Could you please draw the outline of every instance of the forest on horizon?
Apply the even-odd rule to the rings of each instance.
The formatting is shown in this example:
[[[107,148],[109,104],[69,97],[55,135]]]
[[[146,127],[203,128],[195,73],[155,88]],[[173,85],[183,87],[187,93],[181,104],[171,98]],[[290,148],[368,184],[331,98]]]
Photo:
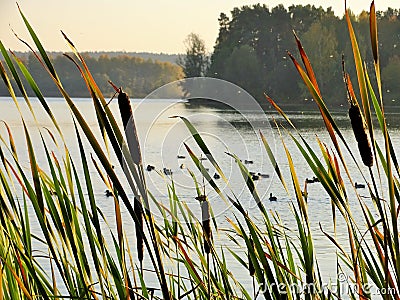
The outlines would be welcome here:
[[[309,5],[293,5],[286,9],[282,4],[272,8],[259,4],[234,8],[229,16],[221,12],[219,20],[219,32],[213,51],[209,55],[202,76],[216,77],[230,81],[244,88],[257,99],[262,100],[264,92],[281,103],[302,104],[310,102],[308,93],[287,54],[286,50],[295,52],[296,47],[293,31],[298,35],[312,63],[323,96],[328,105],[336,106],[345,105],[347,100],[342,75],[342,53],[348,66],[353,66],[351,47],[344,18],[336,16],[330,8],[326,9]],[[122,87],[135,98],[143,97],[162,85],[184,77],[184,71],[176,59],[179,55],[171,56],[177,62],[161,61],[149,54],[147,58],[133,56],[126,53],[85,53],[88,65],[101,89],[106,93],[112,93],[112,89],[106,81],[111,80]],[[377,12],[379,45],[384,96],[388,105],[400,103],[400,86],[399,82],[400,66],[400,9],[390,9]],[[57,72],[67,91],[74,97],[88,97],[89,93],[75,66],[60,54],[52,57]],[[369,36],[369,13],[364,11],[357,15],[351,14],[353,24],[362,56],[365,60],[368,70],[373,68]],[[22,59],[38,85],[46,96],[59,96],[56,87],[32,55],[23,55]],[[8,95],[5,85],[0,83],[0,96]],[[356,85],[355,70],[349,67],[348,71]],[[28,95],[34,93],[28,89]]]

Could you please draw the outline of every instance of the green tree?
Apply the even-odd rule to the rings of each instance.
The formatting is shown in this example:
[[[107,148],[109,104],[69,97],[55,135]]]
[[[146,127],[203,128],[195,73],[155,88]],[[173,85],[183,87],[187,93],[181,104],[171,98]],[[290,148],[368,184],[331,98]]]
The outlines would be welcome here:
[[[254,97],[259,98],[263,91],[262,72],[262,68],[254,49],[248,45],[244,45],[235,48],[230,56],[227,61],[226,68],[224,72],[224,78],[229,81],[238,85],[244,89],[248,92]]]
[[[205,42],[200,38],[198,34],[190,33],[187,37],[184,42],[186,49],[186,53],[178,59],[178,64],[182,67],[184,74],[186,78],[194,77],[198,77],[205,76],[208,67],[209,61],[208,56],[206,52]]]

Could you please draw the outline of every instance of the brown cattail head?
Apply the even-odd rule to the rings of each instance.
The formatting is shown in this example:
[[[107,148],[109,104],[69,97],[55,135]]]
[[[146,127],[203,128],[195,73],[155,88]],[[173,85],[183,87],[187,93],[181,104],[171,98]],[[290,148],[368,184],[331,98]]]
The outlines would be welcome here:
[[[135,197],[134,200],[134,211],[137,217],[138,221],[139,222],[135,222],[135,229],[137,244],[137,248],[138,258],[141,263],[143,260],[144,254],[143,233],[143,212],[142,205],[140,201],[140,200]]]
[[[139,141],[137,131],[132,112],[132,110],[128,94],[122,91],[122,87],[118,91],[118,103],[121,116],[125,132],[126,138],[127,136],[128,147],[130,151],[133,160],[135,164],[139,165],[141,162],[141,153]]]
[[[368,167],[372,167],[373,163],[373,156],[371,147],[366,129],[364,120],[361,114],[360,108],[358,104],[354,104],[354,102],[350,102],[349,115],[351,122],[352,127],[356,140],[358,144],[359,151],[364,165]]]
[[[363,162],[367,167],[372,167],[373,163],[373,158],[372,151],[367,132],[363,116],[362,116],[351,81],[350,76],[345,70],[344,61],[344,56],[342,56],[343,76],[347,91],[348,101],[350,105],[349,111],[349,115],[351,123],[356,140],[358,144],[359,151]]]
[[[204,243],[204,247],[205,253],[209,254],[212,246],[212,234],[210,222],[210,208],[209,203],[206,196],[202,195],[202,196],[195,198],[201,201],[200,203],[201,207],[202,215],[202,223],[203,231]]]
[[[249,251],[248,255],[248,259],[249,271],[250,276],[254,276],[255,272],[255,269],[253,264],[251,260],[250,253],[250,251],[253,251],[254,253],[254,243],[252,239],[252,238],[249,239],[251,247],[248,251]]]
[[[130,119],[131,117],[132,119],[132,109],[130,103],[129,97],[127,93],[123,92],[121,88],[120,88],[118,92],[118,103],[124,128],[126,128]]]

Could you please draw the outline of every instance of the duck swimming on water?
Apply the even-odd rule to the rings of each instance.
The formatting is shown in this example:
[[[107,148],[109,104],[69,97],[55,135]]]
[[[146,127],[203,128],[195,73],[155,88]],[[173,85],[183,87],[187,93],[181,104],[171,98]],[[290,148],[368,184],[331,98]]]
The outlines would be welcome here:
[[[155,169],[155,167],[151,165],[147,165],[146,170],[150,172],[151,171]]]
[[[270,176],[271,175],[265,174],[263,174],[259,172],[258,171],[257,175],[262,178],[269,178]]]
[[[312,179],[306,178],[306,180],[304,180],[308,183],[313,183],[320,182],[318,178],[314,176],[313,177]]]
[[[172,175],[173,171],[172,173],[172,170],[164,167],[163,170],[164,174],[167,175]]]
[[[270,195],[269,200],[272,201],[277,201],[277,197],[273,196],[271,192]]]
[[[355,182],[355,187],[356,189],[365,188],[365,186],[366,185],[362,184]]]

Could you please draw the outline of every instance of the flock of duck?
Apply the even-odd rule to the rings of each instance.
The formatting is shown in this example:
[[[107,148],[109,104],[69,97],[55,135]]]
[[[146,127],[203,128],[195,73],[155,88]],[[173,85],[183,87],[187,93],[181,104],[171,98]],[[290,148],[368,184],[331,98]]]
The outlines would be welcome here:
[[[249,172],[252,178],[253,181],[258,180],[261,178],[269,178],[270,176],[269,174],[265,174],[258,172]],[[306,189],[307,184],[315,183],[320,181],[317,177],[313,176],[312,178],[306,178],[305,181],[305,189],[304,194],[307,194]],[[173,174],[173,171],[169,168],[164,167],[162,171],[165,175],[169,176]],[[354,188],[359,189],[365,188],[365,184],[363,184],[355,182]],[[146,168],[148,172],[155,170],[155,166],[148,164]],[[269,200],[270,201],[277,201],[277,197],[270,193]],[[108,197],[114,196],[112,192],[108,190],[105,191],[105,196]],[[254,164],[253,160],[244,160],[244,164]],[[213,178],[216,179],[220,179],[220,175],[218,173],[214,173]],[[186,157],[182,155],[178,155],[177,158],[180,159],[185,159]],[[181,163],[180,168],[180,169],[184,169],[186,165],[182,164]],[[208,158],[202,157],[198,158],[201,160],[205,160]],[[210,169],[206,168],[207,172]]]
[[[269,174],[265,174],[258,172],[259,173],[253,172],[249,172],[253,180],[258,180],[261,178],[269,178],[270,176]],[[173,171],[169,168],[164,167],[162,171],[165,175],[169,176],[173,174]],[[155,170],[155,166],[148,164],[146,168],[146,170],[150,172],[154,170]],[[246,164],[252,164],[255,162],[252,160],[244,160],[245,165]],[[216,179],[220,179],[220,175],[218,173],[214,173],[213,178]],[[182,155],[178,155],[177,158],[180,159],[185,159],[186,157]],[[185,169],[185,165],[183,163],[181,164],[180,165],[180,169]],[[206,160],[208,159],[204,157],[200,157],[199,160]],[[207,171],[210,169],[206,168],[204,169]]]

